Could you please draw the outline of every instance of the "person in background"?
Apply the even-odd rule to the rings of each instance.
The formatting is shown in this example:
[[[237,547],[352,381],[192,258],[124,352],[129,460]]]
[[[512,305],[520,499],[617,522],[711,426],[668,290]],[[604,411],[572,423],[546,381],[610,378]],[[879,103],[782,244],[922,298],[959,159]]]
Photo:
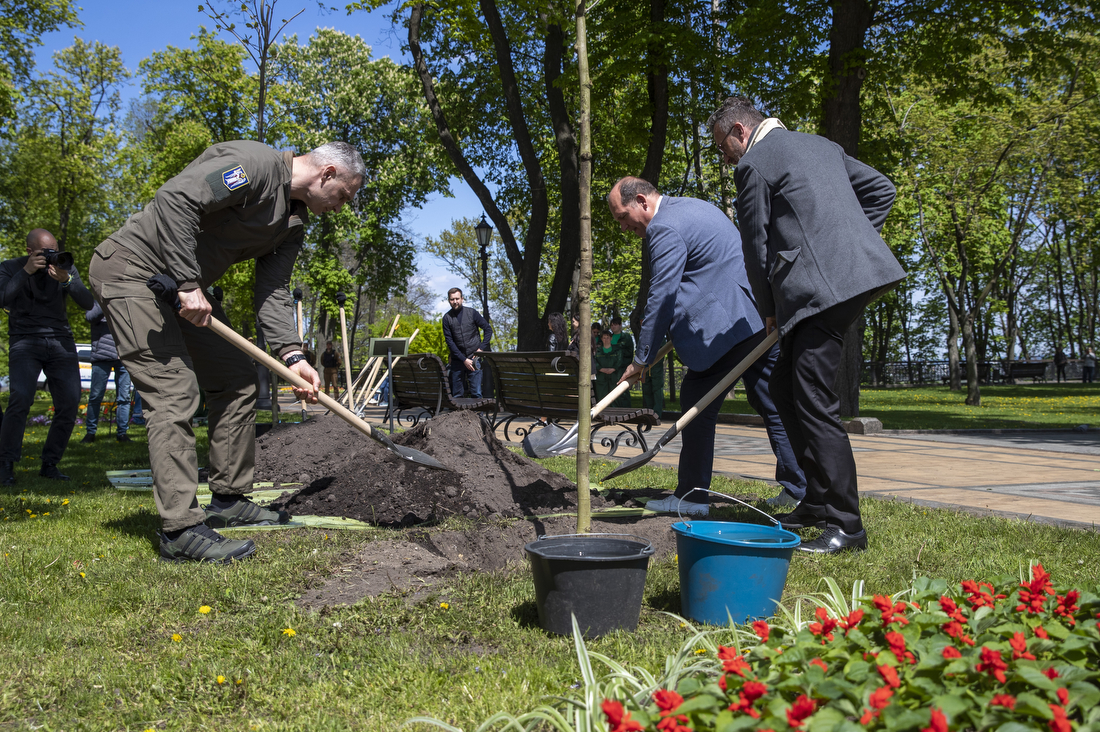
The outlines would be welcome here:
[[[334,347],[333,342],[330,340],[326,342],[326,348],[321,355],[321,364],[323,369],[324,379],[324,390],[326,395],[334,397],[339,396],[338,375],[340,364],[339,356]],[[330,384],[334,394],[329,393]]]
[[[442,322],[444,337],[450,353],[450,375],[452,396],[457,399],[467,395],[467,391],[472,398],[482,398],[481,384],[483,375],[477,354],[489,350],[493,331],[490,323],[475,309],[464,306],[463,292],[456,287],[448,290],[448,299],[451,309],[443,315]]]
[[[1056,351],[1053,361],[1056,368],[1056,382],[1068,381],[1066,374],[1066,370],[1068,362],[1068,358],[1063,349],[1060,346]]]
[[[593,359],[595,363],[595,381],[594,388],[596,401],[601,400],[613,390],[618,380],[621,367],[621,353],[612,343],[612,333],[609,329],[601,333],[601,345],[593,353]]]
[[[571,318],[573,336],[566,349],[567,352],[575,356],[579,357],[580,350],[579,346],[580,328],[580,324],[579,317],[574,314]]]
[[[56,480],[70,480],[58,468],[75,425],[81,395],[79,365],[74,338],[67,316],[67,301],[69,297],[85,311],[95,304],[92,295],[84,286],[70,257],[67,268],[60,262],[56,238],[46,229],[33,229],[26,238],[26,256],[0,262],[0,306],[9,311],[9,404],[7,414],[0,427],[0,484],[15,484],[14,464],[22,458],[22,446],[27,418],[36,393],[38,375],[44,371],[53,401],[54,413],[42,452],[40,476]]]
[[[146,424],[144,414],[142,399],[140,392],[131,384],[131,389],[133,396],[133,405],[131,409],[131,416],[130,423],[134,425],[143,426]]]
[[[550,332],[548,337],[547,346],[547,350],[552,351],[559,351],[566,350],[568,342],[565,327],[565,322],[562,313],[558,312],[553,312],[548,317],[548,327]]]
[[[99,415],[108,380],[113,370],[115,376],[116,438],[117,442],[130,442],[131,438],[127,434],[130,418],[131,381],[128,373],[118,356],[114,340],[109,330],[106,318],[99,303],[95,303],[91,309],[86,312],[85,317],[91,328],[91,377],[89,399],[85,422],[85,434],[81,443],[93,443],[96,438]]]
[[[665,373],[668,363],[672,357],[671,352],[663,361],[654,364],[642,383],[642,407],[653,410],[659,419],[663,417],[664,399]],[[667,341],[667,335],[659,339],[658,350],[663,347]]]
[[[630,334],[623,332],[623,324],[621,316],[616,315],[611,320],[609,328],[612,334],[612,345],[620,352],[620,365],[616,377],[616,381],[621,377],[626,368],[634,360],[634,342]],[[617,408],[632,408],[631,399],[629,390],[618,397],[612,405]]]
[[[1093,348],[1089,347],[1083,359],[1082,372],[1082,383],[1092,383],[1094,379],[1096,366],[1096,356]]]
[[[595,353],[601,344],[601,336],[604,329],[599,322],[592,322],[591,327],[592,353]]]

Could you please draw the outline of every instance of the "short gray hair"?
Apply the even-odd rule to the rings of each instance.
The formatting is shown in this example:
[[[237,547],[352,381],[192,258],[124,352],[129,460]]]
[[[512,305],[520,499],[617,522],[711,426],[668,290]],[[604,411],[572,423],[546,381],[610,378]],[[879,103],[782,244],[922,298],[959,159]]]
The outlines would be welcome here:
[[[658,193],[658,189],[651,183],[643,179],[631,176],[627,176],[620,179],[615,185],[619,187],[620,201],[620,205],[627,206],[631,204],[637,195],[647,196]],[[607,197],[608,203],[610,203],[612,194],[615,186],[613,186]]]
[[[731,96],[725,100],[721,106],[711,114],[706,123],[707,128],[713,133],[716,125],[720,125],[720,131],[728,131],[737,123],[741,123],[746,129],[753,129],[765,119],[766,115],[757,108],[749,98],[741,96]]]
[[[314,163],[322,167],[332,165],[337,169],[339,178],[365,178],[366,167],[361,155],[353,146],[345,142],[335,141],[326,143],[312,150],[308,155]]]

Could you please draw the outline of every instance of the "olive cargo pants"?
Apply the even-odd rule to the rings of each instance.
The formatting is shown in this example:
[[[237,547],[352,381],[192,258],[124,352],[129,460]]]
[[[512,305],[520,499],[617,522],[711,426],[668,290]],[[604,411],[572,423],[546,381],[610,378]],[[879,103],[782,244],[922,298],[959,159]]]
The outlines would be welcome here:
[[[133,252],[109,240],[96,249],[88,272],[91,286],[106,315],[120,357],[143,398],[156,505],[166,531],[180,530],[202,522],[205,516],[197,501],[198,464],[191,419],[199,405],[201,386],[209,409],[210,488],[215,493],[239,495],[252,491],[255,450],[254,408],[257,397],[256,370],[250,358],[208,329],[191,325],[155,299],[144,283],[156,270],[149,253]],[[211,298],[214,318],[229,323],[219,303]]]

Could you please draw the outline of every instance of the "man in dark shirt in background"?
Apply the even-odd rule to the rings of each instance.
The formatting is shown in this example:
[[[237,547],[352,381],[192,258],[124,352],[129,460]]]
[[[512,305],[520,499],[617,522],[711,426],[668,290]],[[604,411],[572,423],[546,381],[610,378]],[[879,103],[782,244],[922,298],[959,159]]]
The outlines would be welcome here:
[[[321,353],[321,364],[323,368],[324,380],[324,388],[325,394],[331,396],[329,393],[330,384],[335,395],[339,397],[338,374],[340,363],[339,358],[332,341],[326,341],[326,350]]]
[[[452,396],[458,398],[466,395],[464,380],[467,384],[470,397],[481,398],[482,371],[476,354],[489,349],[493,331],[489,322],[476,310],[463,305],[463,293],[458,287],[448,290],[448,300],[452,310],[444,314],[442,320],[443,333],[450,353],[450,380]]]
[[[34,229],[27,237],[27,256],[0,262],[0,306],[9,311],[9,357],[10,385],[9,406],[0,430],[0,484],[15,484],[14,464],[22,458],[22,445],[28,413],[34,400],[39,372],[45,373],[53,401],[54,414],[41,457],[40,476],[58,480],[69,480],[57,467],[63,455],[75,424],[80,398],[79,362],[66,310],[66,298],[70,297],[85,311],[94,305],[93,298],[80,279],[70,257],[68,268],[59,263],[47,264],[47,251],[55,259],[58,246],[55,237],[44,229]]]

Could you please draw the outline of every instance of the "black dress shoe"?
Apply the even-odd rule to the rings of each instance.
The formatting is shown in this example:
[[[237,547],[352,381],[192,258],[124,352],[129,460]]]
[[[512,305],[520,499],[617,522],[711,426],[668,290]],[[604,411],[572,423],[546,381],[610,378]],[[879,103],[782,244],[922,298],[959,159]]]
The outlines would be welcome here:
[[[94,443],[96,436],[94,433],[88,433],[82,438],[81,443]]]
[[[790,530],[795,530],[807,528],[826,528],[826,523],[824,512],[819,513],[813,508],[801,504],[798,508],[788,513],[775,514],[774,518],[779,521],[783,529]]]
[[[66,481],[70,480],[69,476],[62,474],[55,464],[47,464],[43,463],[39,475],[49,479]]]
[[[116,436],[116,440],[121,443],[132,442],[132,440],[127,434],[121,434]]]
[[[12,461],[0,461],[0,484],[7,485],[11,485],[15,484],[14,465]]]
[[[849,534],[834,526],[828,526],[820,536],[808,542],[801,544],[797,549],[809,553],[832,554],[844,551],[864,551],[868,545],[866,530],[861,530],[857,533]]]

